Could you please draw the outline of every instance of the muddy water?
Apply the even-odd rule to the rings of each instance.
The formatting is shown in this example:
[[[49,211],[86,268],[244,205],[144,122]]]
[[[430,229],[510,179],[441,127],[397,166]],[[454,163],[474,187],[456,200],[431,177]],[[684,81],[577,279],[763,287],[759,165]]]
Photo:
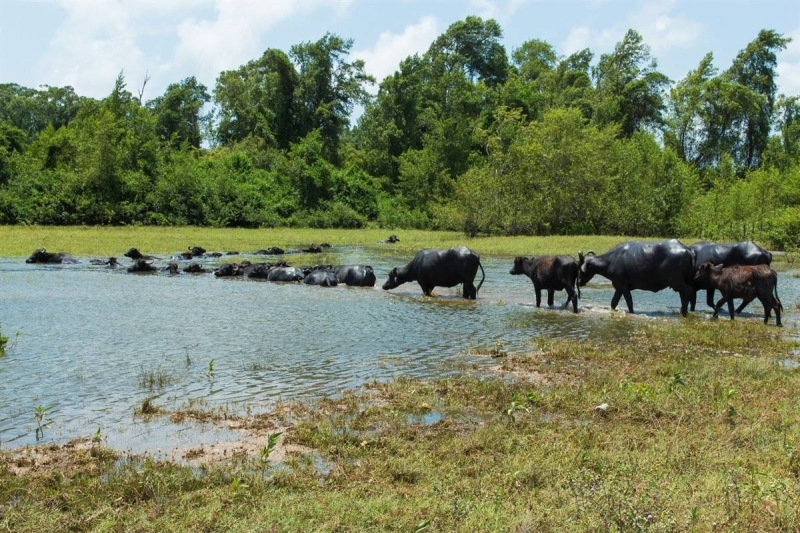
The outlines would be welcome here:
[[[510,258],[483,257],[486,279],[477,301],[463,301],[454,289],[436,288],[436,298],[424,298],[415,282],[387,292],[379,289],[389,270],[410,260],[410,254],[347,248],[311,258],[314,262],[373,264],[379,281],[375,288],[324,288],[236,279],[218,279],[211,275],[137,275],[88,265],[28,265],[19,259],[0,259],[0,328],[10,339],[6,357],[0,359],[0,446],[7,448],[36,442],[35,407],[47,405],[43,442],[64,442],[76,436],[93,436],[99,429],[109,447],[140,452],[153,452],[229,438],[227,431],[159,420],[143,422],[132,415],[146,397],[155,396],[154,404],[175,410],[199,399],[207,408],[222,407],[238,412],[267,410],[280,400],[306,399],[335,394],[371,381],[403,376],[434,378],[461,371],[459,363],[491,365],[493,360],[466,355],[466,349],[503,343],[506,350],[524,349],[537,336],[576,338],[623,338],[632,322],[613,318],[608,308],[613,290],[605,280],[596,278],[583,292],[579,315],[557,309],[535,309],[532,285],[526,277],[509,275]],[[669,290],[658,293],[634,292],[635,320],[678,320],[679,297]],[[789,331],[795,329],[793,312],[800,293],[800,279],[792,272],[781,272],[779,286]],[[151,390],[139,383],[149,374],[165,376],[170,383]],[[762,309],[756,304],[743,319],[758,320]],[[564,303],[565,293],[556,295],[556,304]],[[701,297],[697,308],[708,313]]]

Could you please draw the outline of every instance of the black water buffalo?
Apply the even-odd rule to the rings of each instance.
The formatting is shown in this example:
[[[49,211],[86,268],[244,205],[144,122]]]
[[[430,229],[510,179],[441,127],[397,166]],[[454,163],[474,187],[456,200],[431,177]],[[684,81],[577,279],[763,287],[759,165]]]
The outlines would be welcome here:
[[[197,263],[190,263],[189,265],[183,268],[183,272],[188,273],[197,274],[202,273],[206,273],[209,271],[201,265]]]
[[[289,282],[294,282],[303,280],[305,276],[302,270],[294,267],[277,267],[270,270],[267,279],[268,281]]]
[[[695,265],[700,265],[707,262],[724,267],[734,265],[755,265],[762,264],[770,266],[772,259],[772,254],[757,245],[752,241],[737,242],[720,244],[712,242],[699,242],[688,246],[695,254]],[[714,309],[714,288],[707,283],[695,280],[695,291],[707,290],[707,305]],[[696,299],[696,291],[691,300],[691,310],[695,311]],[[735,312],[740,313],[748,303],[743,302]]]
[[[342,265],[332,268],[339,282],[349,286],[368,287],[373,287],[376,282],[376,277],[372,266],[362,265]]]
[[[691,250],[676,239],[654,243],[645,243],[634,241],[622,243],[609,251],[599,256],[589,251],[585,257],[579,251],[579,286],[584,286],[597,274],[610,279],[615,291],[610,308],[615,309],[621,297],[624,297],[630,313],[634,313],[631,291],[636,289],[657,292],[669,287],[680,294],[681,304],[681,315],[686,316],[691,297],[694,292],[694,255]]]
[[[123,255],[135,261],[140,259],[149,260],[160,259],[156,257],[142,254],[137,248],[131,248]]]
[[[59,252],[53,253],[47,252],[45,248],[41,248],[34,251],[32,255],[26,260],[26,263],[33,264],[37,263],[60,264],[67,264],[78,263],[78,260],[66,252]]]
[[[452,287],[463,283],[463,297],[467,299],[475,299],[480,288],[485,278],[485,273],[481,264],[479,255],[463,245],[446,250],[425,249],[420,251],[406,266],[392,269],[387,280],[381,287],[385,290],[393,289],[406,282],[417,281],[426,296],[430,296],[435,286]],[[484,275],[477,288],[473,284],[479,267]]]
[[[566,255],[558,256],[546,255],[548,256],[533,257],[529,259],[525,257],[516,257],[510,275],[519,275],[524,274],[530,278],[534,286],[536,298],[536,306],[540,308],[542,288],[547,290],[548,300],[548,305],[553,307],[555,291],[566,290],[568,298],[564,305],[566,309],[572,301],[574,313],[577,313],[578,299],[580,295],[580,288],[576,288],[579,268],[578,263],[573,257]]]
[[[171,261],[167,266],[162,269],[162,271],[167,273],[171,275],[177,275],[179,272],[179,267],[177,263],[173,261]]]
[[[252,263],[246,260],[239,263],[228,263],[221,266],[213,272],[216,277],[232,277],[243,276],[249,273],[252,269]]]
[[[251,269],[246,274],[248,278],[255,279],[261,279],[268,280],[270,271],[275,268],[287,267],[287,263],[283,261],[276,263],[264,263],[264,262],[253,264]]]
[[[400,240],[396,235],[392,234],[386,240],[382,241],[379,242],[384,243],[388,243],[392,244],[395,243],[400,242]]]
[[[328,270],[314,270],[303,278],[303,283],[310,285],[316,285],[328,287],[333,287],[337,286],[339,282],[335,272]]]
[[[146,273],[157,272],[158,268],[152,265],[153,261],[154,260],[141,258],[136,260],[131,266],[127,268],[127,271],[133,273]]]
[[[97,266],[106,266],[109,268],[116,268],[120,266],[117,260],[117,258],[112,256],[108,260],[96,259],[90,260],[90,264]]]
[[[258,250],[254,252],[253,251],[254,255],[282,255],[286,252],[282,248],[276,247],[269,247],[271,248]]]
[[[714,265],[710,262],[703,262],[697,269],[695,276],[695,281],[705,283],[722,293],[722,298],[715,304],[713,317],[717,317],[722,305],[727,302],[730,319],[734,319],[734,314],[733,298],[742,298],[745,305],[757,297],[762,304],[765,312],[764,324],[768,323],[772,308],[775,312],[777,326],[781,327],[781,312],[782,306],[777,293],[777,274],[775,270],[764,264],[754,265],[733,265],[726,267],[719,265]]]
[[[206,249],[198,246],[194,246],[192,247],[188,247],[188,251],[180,253],[181,258],[189,260],[195,258],[204,256],[206,253]]]

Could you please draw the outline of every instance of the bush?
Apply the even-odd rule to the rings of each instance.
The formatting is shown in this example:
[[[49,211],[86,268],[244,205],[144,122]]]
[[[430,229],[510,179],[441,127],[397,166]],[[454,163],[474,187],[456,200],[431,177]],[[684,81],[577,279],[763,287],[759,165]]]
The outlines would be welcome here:
[[[783,209],[777,213],[770,223],[770,227],[766,232],[766,237],[773,249],[780,250],[792,250],[800,248],[800,207],[795,206]]]

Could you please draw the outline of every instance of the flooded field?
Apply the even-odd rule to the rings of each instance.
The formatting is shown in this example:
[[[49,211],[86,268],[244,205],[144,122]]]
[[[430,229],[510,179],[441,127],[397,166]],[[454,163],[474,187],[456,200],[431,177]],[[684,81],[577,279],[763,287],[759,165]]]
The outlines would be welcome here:
[[[10,339],[6,356],[0,359],[0,447],[9,448],[37,442],[36,408],[47,408],[42,442],[59,442],[100,432],[109,447],[137,452],[153,452],[229,438],[228,430],[173,423],[160,417],[146,422],[134,416],[134,410],[147,398],[170,411],[200,400],[206,408],[222,407],[237,413],[267,411],[280,400],[306,399],[337,394],[368,382],[402,376],[433,378],[495,363],[492,359],[467,354],[469,349],[489,348],[500,342],[505,350],[526,349],[536,337],[624,339],[632,320],[679,320],[679,295],[669,290],[656,293],[634,291],[635,316],[629,320],[609,311],[612,287],[601,277],[582,290],[579,315],[559,309],[567,295],[556,292],[556,309],[536,309],[532,285],[526,276],[509,276],[512,258],[482,257],[487,277],[476,301],[461,300],[456,289],[436,288],[436,298],[424,298],[415,282],[387,292],[379,289],[391,267],[405,264],[412,256],[374,249],[340,248],[311,258],[316,263],[373,265],[379,280],[374,288],[326,288],[199,275],[134,274],[90,265],[85,257],[77,265],[28,265],[21,259],[0,259],[0,328]],[[796,270],[779,273],[779,293],[785,309],[787,333],[796,330],[794,317],[800,289]],[[743,320],[760,320],[763,310],[757,301],[746,310]],[[702,293],[698,295],[698,312],[709,317]],[[226,260],[204,261],[213,267]],[[287,256],[290,265],[303,264]]]

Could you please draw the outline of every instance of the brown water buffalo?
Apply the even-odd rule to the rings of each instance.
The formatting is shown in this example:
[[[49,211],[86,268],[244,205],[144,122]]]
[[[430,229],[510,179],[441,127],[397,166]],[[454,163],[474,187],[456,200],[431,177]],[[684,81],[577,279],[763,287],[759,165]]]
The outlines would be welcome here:
[[[772,260],[772,254],[751,241],[743,241],[730,243],[698,242],[688,246],[695,254],[695,265],[698,266],[706,262],[710,262],[714,265],[728,266],[735,265],[754,265],[761,264],[770,265]],[[714,289],[707,284],[695,281],[695,291],[706,290],[707,296],[707,305],[713,309],[715,307],[714,300]],[[691,310],[695,311],[696,297],[696,291],[691,302]],[[739,313],[743,310],[747,303],[742,303],[735,312]]]
[[[706,262],[698,267],[695,276],[697,282],[706,283],[722,293],[722,297],[715,305],[713,317],[717,317],[722,305],[727,302],[730,318],[734,320],[734,298],[742,298],[745,305],[757,297],[764,307],[765,318],[764,323],[768,322],[772,308],[775,312],[777,326],[781,327],[781,312],[782,306],[777,293],[777,274],[775,270],[766,265],[733,265],[726,267]]]
[[[534,286],[537,308],[541,303],[541,289],[547,290],[548,298],[548,306],[553,306],[555,291],[566,290],[568,298],[563,307],[568,308],[570,301],[573,305],[573,312],[577,313],[578,299],[581,291],[577,285],[579,270],[578,262],[572,257],[567,255],[557,256],[547,255],[532,258],[516,257],[512,268],[509,273],[514,276],[524,274],[530,278]]]

